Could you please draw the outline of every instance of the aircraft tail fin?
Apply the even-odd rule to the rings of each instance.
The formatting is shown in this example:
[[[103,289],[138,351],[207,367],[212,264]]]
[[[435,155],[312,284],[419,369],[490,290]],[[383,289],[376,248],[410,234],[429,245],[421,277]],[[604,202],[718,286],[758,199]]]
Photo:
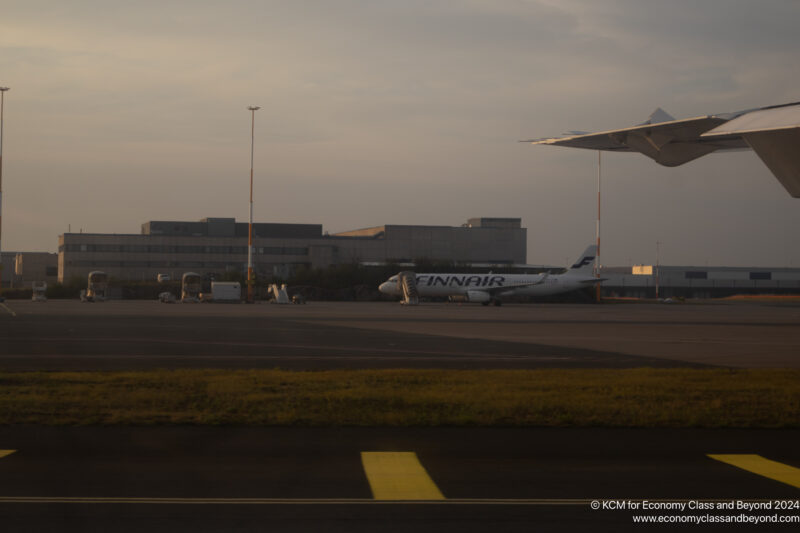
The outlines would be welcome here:
[[[584,273],[591,274],[593,267],[593,263],[595,259],[597,247],[596,245],[590,245],[581,255],[575,263],[570,267],[569,272],[572,273]]]

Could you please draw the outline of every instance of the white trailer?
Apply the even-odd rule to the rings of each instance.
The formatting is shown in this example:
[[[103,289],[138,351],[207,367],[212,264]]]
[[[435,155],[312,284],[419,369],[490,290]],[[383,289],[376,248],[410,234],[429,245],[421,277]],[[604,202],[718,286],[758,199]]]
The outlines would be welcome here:
[[[241,285],[237,282],[211,282],[211,301],[216,302],[241,302]]]
[[[47,284],[46,282],[38,282],[34,281],[32,284],[32,301],[43,302],[47,300],[46,296]]]

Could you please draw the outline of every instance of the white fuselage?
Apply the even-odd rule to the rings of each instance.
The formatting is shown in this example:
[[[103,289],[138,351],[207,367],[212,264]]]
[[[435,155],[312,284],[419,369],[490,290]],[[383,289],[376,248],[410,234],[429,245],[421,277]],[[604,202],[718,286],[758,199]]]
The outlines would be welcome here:
[[[435,297],[464,296],[471,292],[491,292],[493,298],[500,298],[508,296],[547,296],[579,289],[595,284],[599,279],[585,275],[568,273],[544,277],[539,274],[438,274],[428,273],[416,274],[416,286],[421,297]],[[397,276],[394,276],[379,286],[380,292],[401,297],[402,293],[397,281]]]
[[[602,280],[592,275],[592,264],[596,257],[596,245],[589,245],[580,257],[565,273],[557,275],[541,274],[464,274],[460,273],[448,274],[401,272],[380,285],[379,289],[382,293],[404,297],[403,302],[411,304],[411,295],[415,303],[419,297],[454,297],[487,305],[492,302],[499,306],[504,298],[514,296],[542,297],[570,291],[594,285]],[[416,292],[407,284],[414,274]],[[404,290],[409,293],[404,295]]]

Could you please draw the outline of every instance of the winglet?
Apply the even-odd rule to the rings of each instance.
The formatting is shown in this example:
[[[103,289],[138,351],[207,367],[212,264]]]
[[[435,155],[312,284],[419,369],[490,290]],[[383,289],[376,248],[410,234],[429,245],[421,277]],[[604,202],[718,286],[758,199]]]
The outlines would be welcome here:
[[[673,121],[676,119],[659,107],[652,112],[647,121],[642,124],[654,124]]]

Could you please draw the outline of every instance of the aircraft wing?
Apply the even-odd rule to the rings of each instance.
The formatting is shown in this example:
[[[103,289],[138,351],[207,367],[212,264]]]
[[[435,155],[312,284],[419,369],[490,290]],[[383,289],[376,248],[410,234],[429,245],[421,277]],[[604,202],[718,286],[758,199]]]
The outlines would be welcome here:
[[[699,117],[655,123],[647,123],[631,127],[595,133],[555,138],[549,138],[527,141],[533,144],[561,146],[597,150],[625,152],[639,152],[665,166],[677,166],[717,150],[744,149],[748,148],[747,144],[739,137],[732,136],[724,138],[701,138],[702,134],[725,123],[727,119],[717,116],[709,115]]]
[[[549,145],[619,152],[639,152],[662,165],[671,167],[680,165],[712,152],[722,150],[738,150],[752,148],[786,189],[794,197],[800,197],[800,152],[797,148],[800,143],[800,102],[717,115],[712,115],[676,120],[660,109],[656,110],[645,123],[631,127],[594,133],[573,132],[567,136],[521,141],[541,145]]]
[[[764,108],[739,116],[703,134],[700,138],[718,140],[742,138],[757,154],[789,193],[796,198],[800,198],[800,128],[800,103]]]
[[[549,272],[546,272],[541,278],[534,282],[527,283],[523,283],[487,288],[482,288],[481,290],[493,296],[504,293],[508,292],[512,292],[517,289],[530,287],[544,283],[549,276]]]

